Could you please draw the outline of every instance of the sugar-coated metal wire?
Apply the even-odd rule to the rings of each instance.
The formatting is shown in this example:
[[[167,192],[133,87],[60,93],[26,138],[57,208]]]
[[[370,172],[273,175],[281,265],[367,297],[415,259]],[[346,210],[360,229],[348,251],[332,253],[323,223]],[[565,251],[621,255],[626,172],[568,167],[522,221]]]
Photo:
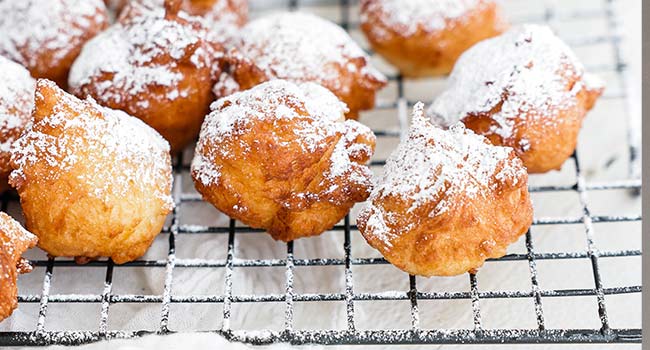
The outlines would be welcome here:
[[[237,236],[244,234],[259,234],[262,230],[239,226],[231,219],[227,227],[216,227],[181,224],[179,209],[172,211],[170,225],[164,228],[162,234],[168,234],[167,258],[158,260],[138,260],[122,265],[165,269],[162,295],[113,294],[114,264],[109,260],[96,260],[80,266],[70,259],[54,258],[32,261],[33,265],[45,268],[41,292],[37,295],[19,295],[19,303],[39,303],[37,323],[32,331],[0,331],[0,345],[37,345],[58,344],[75,345],[104,339],[129,338],[152,333],[166,334],[176,332],[170,326],[171,304],[220,303],[223,307],[223,323],[212,330],[234,341],[264,344],[275,342],[337,344],[474,343],[563,343],[641,342],[641,330],[613,328],[610,324],[605,296],[641,293],[641,285],[606,287],[602,283],[599,258],[641,256],[641,250],[608,250],[604,247],[597,247],[594,240],[594,223],[641,221],[641,215],[592,215],[587,196],[588,192],[626,189],[636,191],[641,188],[640,174],[639,139],[630,112],[628,72],[620,47],[621,40],[613,0],[604,0],[604,6],[568,13],[557,13],[552,5],[547,4],[542,18],[516,18],[513,22],[556,22],[580,18],[584,19],[605,18],[610,29],[608,35],[586,35],[566,39],[570,45],[576,47],[605,43],[613,45],[614,65],[587,66],[590,71],[615,71],[623,92],[605,93],[604,99],[623,99],[628,103],[624,112],[630,120],[628,134],[629,178],[616,181],[586,183],[577,152],[569,160],[575,164],[575,183],[568,185],[530,186],[530,192],[574,192],[578,194],[582,211],[580,216],[546,217],[535,218],[533,225],[553,225],[580,224],[584,226],[587,250],[583,252],[536,253],[530,229],[525,236],[525,253],[508,255],[491,261],[527,261],[530,274],[531,290],[481,291],[475,274],[469,273],[469,291],[441,292],[418,291],[416,276],[408,276],[409,291],[371,292],[355,292],[352,266],[389,264],[384,258],[353,257],[350,233],[357,228],[348,217],[331,231],[343,233],[343,258],[295,258],[293,241],[286,245],[286,259],[246,259],[236,257]],[[549,297],[595,296],[601,326],[596,329],[548,329],[545,318],[543,300]],[[482,300],[533,298],[537,329],[486,329],[481,318],[481,304]],[[409,329],[360,330],[355,323],[355,306],[358,302],[404,300],[410,303],[411,324]],[[538,261],[589,259],[594,282],[594,288],[566,289],[544,289],[540,286],[537,268]],[[419,303],[424,300],[452,300],[465,299],[471,302],[473,327],[469,329],[424,329],[421,325]],[[50,331],[46,326],[48,305],[57,303],[96,303],[102,305],[97,331]],[[278,331],[265,330],[252,332],[232,328],[231,323],[235,303],[261,303],[284,302],[284,328]],[[340,301],[345,303],[346,323],[344,329],[296,330],[294,312],[296,302],[319,302]],[[57,267],[91,268],[100,266],[106,268],[103,288],[100,294],[51,294],[51,281]],[[260,295],[232,293],[235,268],[252,268],[257,267],[285,267],[285,292]],[[174,270],[187,268],[225,268],[223,292],[198,296],[185,296],[172,293]],[[158,330],[126,331],[108,329],[111,305],[122,304],[160,304],[160,320]],[[343,266],[345,290],[341,293],[298,293],[294,285],[295,267]],[[182,259],[176,257],[176,237],[189,234],[227,235],[226,259]],[[397,98],[392,101],[380,101],[376,109],[396,109],[400,131],[375,130],[376,137],[403,137],[407,129],[408,110],[416,101],[407,100],[401,75],[388,77],[397,85]],[[184,203],[202,201],[199,195],[182,193],[182,172],[189,170],[180,154],[175,160],[173,197],[177,208]],[[350,15],[351,0],[334,0],[332,5],[340,9],[340,25],[347,30],[356,29],[360,25]],[[17,199],[5,193],[1,202],[2,210],[6,210],[9,202]],[[292,10],[302,6],[301,0],[289,0],[284,3]],[[382,166],[386,160],[373,160],[371,165]]]

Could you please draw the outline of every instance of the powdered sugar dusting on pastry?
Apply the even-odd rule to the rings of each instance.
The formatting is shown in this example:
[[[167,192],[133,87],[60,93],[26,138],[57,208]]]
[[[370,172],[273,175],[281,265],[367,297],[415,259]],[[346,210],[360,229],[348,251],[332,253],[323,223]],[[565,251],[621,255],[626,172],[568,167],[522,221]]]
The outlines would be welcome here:
[[[370,129],[354,121],[343,121],[347,107],[328,90],[314,83],[295,84],[284,80],[272,80],[245,91],[236,93],[215,102],[211,107],[213,111],[204,122],[192,167],[196,179],[206,185],[216,183],[220,176],[220,169],[210,162],[208,155],[202,154],[199,150],[206,149],[205,143],[231,137],[247,130],[247,125],[262,120],[272,120],[289,119],[296,121],[296,127],[291,130],[297,137],[298,142],[306,153],[314,152],[327,144],[324,140],[337,135],[341,136],[332,153],[330,168],[327,175],[333,178],[350,174],[350,170],[354,165],[351,159],[359,159],[363,155],[371,155],[373,151],[370,146],[364,145],[349,146],[356,137],[363,135],[370,139],[375,139]],[[234,157],[242,157],[242,154],[229,154],[226,149],[220,149],[219,157],[227,159]],[[282,141],[278,139],[275,143],[282,146]],[[246,149],[249,145],[245,145],[241,148]]]
[[[364,9],[361,15],[362,24],[368,21],[367,13],[379,13],[389,27],[394,28],[399,28],[399,34],[406,36],[412,35],[419,30],[423,30],[429,32],[440,30],[448,27],[450,21],[461,19],[470,11],[484,5],[490,1],[478,0],[368,0],[362,2]],[[380,26],[373,26],[373,30],[383,30]],[[382,37],[382,35],[377,35],[377,37]]]
[[[575,103],[574,97],[583,87],[584,69],[573,53],[548,27],[536,25],[525,25],[510,30],[502,35],[479,43],[464,53],[456,64],[449,80],[449,88],[436,99],[428,111],[435,123],[444,126],[449,126],[470,115],[493,112],[492,119],[496,122],[491,127],[492,132],[504,138],[513,137],[515,120],[531,117],[546,117],[550,123],[559,109],[569,107],[567,104]],[[573,87],[569,86],[570,78],[577,78],[578,82]],[[596,79],[590,77],[589,82],[591,88],[598,83]]]
[[[195,179],[201,183],[207,186],[213,184],[217,182],[221,176],[222,166],[214,164],[202,154],[198,152],[196,152],[192,161],[191,168],[194,174]]]
[[[395,197],[404,200],[410,213],[428,203],[437,203],[427,215],[433,217],[443,214],[465,197],[478,198],[506,183],[517,184],[527,172],[519,159],[515,157],[513,150],[509,147],[491,146],[484,137],[477,135],[459,123],[452,126],[447,130],[436,127],[424,116],[422,103],[418,103],[414,108],[412,124],[408,136],[391,155],[385,165],[383,176],[379,178],[369,200],[371,205],[363,210],[368,214],[367,227],[389,245],[391,239],[388,225],[394,223],[392,214],[372,204],[375,200],[388,197]]]
[[[31,111],[33,107],[35,82],[28,71],[24,67],[1,56],[0,57],[0,72],[2,72],[2,81],[0,81],[0,135],[0,152],[9,152],[12,144],[21,132],[12,133],[12,130],[21,129],[25,127],[30,123],[31,117]]]
[[[338,80],[338,68],[343,67],[354,73],[359,73],[370,76],[380,81],[384,81],[385,77],[378,71],[367,64],[347,64],[352,60],[361,60],[366,63],[370,60],[365,53],[342,28],[322,18],[310,14],[293,12],[268,15],[253,21],[246,25],[240,33],[237,48],[242,56],[253,61],[257,67],[263,71],[267,77],[272,77],[297,81],[326,81],[334,83]]]
[[[76,47],[80,38],[97,23],[106,23],[106,9],[102,0],[5,0],[0,2],[0,52],[13,60],[28,66],[35,66],[38,56],[30,53],[39,52],[46,50],[52,52],[50,59],[53,65],[67,55],[71,49]]]
[[[147,91],[154,86],[177,87],[167,94],[167,98],[172,100],[181,96],[187,96],[189,92],[178,88],[177,83],[184,77],[178,70],[179,61],[186,58],[183,62],[192,64],[198,68],[206,67],[213,61],[210,57],[213,53],[203,48],[199,43],[205,33],[192,26],[164,18],[164,12],[156,14],[148,14],[136,17],[125,23],[117,23],[88,42],[71,68],[69,79],[70,88],[75,91],[101,77],[109,75],[113,77],[93,85],[98,96],[102,96],[103,100],[119,104],[123,99]],[[141,108],[148,108],[148,102],[144,100],[138,102]],[[172,60],[159,60],[168,55]]]
[[[170,195],[171,187],[171,169],[168,143],[157,132],[140,120],[125,113],[100,106],[91,99],[81,101],[61,91],[51,114],[33,124],[31,129],[22,136],[14,145],[12,156],[12,165],[14,169],[10,176],[10,183],[18,188],[26,181],[54,181],[61,175],[80,167],[87,170],[78,171],[77,180],[88,185],[88,195],[93,195],[101,199],[110,192],[128,196],[127,191],[135,190],[148,191],[153,187],[160,191],[154,195],[164,201],[170,209],[174,204]],[[96,178],[107,174],[107,170],[99,167],[104,167],[109,160],[115,164],[108,172],[110,176],[106,178]],[[169,175],[169,188],[161,190],[161,179]],[[35,169],[39,172],[43,167],[42,162],[46,163],[51,170],[28,176]],[[54,83],[41,80],[38,84],[49,85],[49,89],[57,89]],[[36,100],[45,98],[37,88]]]
[[[212,3],[205,13],[197,14],[190,13],[203,23],[213,36],[220,41],[227,41],[236,35],[237,30],[243,25],[247,16],[247,0],[217,0]],[[131,7],[125,11],[133,11],[141,13],[147,11],[164,12],[164,0],[136,0],[130,2],[127,6]],[[237,10],[233,11],[230,6]]]

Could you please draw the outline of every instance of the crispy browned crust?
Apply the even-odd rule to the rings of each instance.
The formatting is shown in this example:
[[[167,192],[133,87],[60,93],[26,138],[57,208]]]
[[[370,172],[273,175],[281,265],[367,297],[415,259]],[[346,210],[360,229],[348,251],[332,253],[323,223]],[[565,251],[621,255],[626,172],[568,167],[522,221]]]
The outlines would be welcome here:
[[[506,254],[506,248],[525,233],[532,223],[533,211],[527,187],[527,175],[523,170],[516,180],[510,179],[493,190],[484,189],[482,195],[471,197],[464,193],[453,196],[445,195],[433,198],[429,202],[409,211],[414,200],[405,200],[397,195],[389,195],[373,201],[368,210],[362,212],[357,221],[360,232],[371,246],[379,250],[388,261],[397,267],[411,274],[425,276],[450,276],[472,271],[482,266],[486,259],[500,257]],[[390,235],[397,237],[388,244],[372,231],[367,222],[376,209],[392,215],[393,222],[387,222]],[[448,206],[449,210],[433,217],[429,215],[442,200],[454,204]],[[509,161],[518,161],[513,153]],[[492,182],[498,183],[494,178]]]
[[[300,145],[299,137],[291,131],[302,128],[300,124],[311,119],[300,106],[289,106],[306,117],[293,120],[270,118],[257,121],[244,128],[236,128],[233,132],[234,136],[217,140],[206,140],[198,144],[196,153],[221,168],[218,182],[207,185],[197,180],[201,175],[193,169],[192,173],[197,191],[202,194],[203,198],[225,214],[252,227],[266,229],[275,240],[289,241],[303,237],[318,235],[331,228],[344,217],[355,203],[363,201],[368,197],[371,187],[371,181],[366,164],[373,152],[360,151],[351,153],[352,171],[342,179],[332,179],[324,175],[331,167],[331,156],[337,143],[344,137],[346,149],[366,145],[374,150],[376,140],[373,134],[356,133],[351,124],[346,124],[345,133],[340,132],[328,138],[311,153],[306,153]],[[366,179],[362,183],[349,181],[352,176]],[[246,157],[221,157],[222,154],[239,155],[246,154]],[[296,195],[308,193],[313,195],[304,196]]]
[[[231,16],[235,19],[234,24],[240,27],[244,25],[248,19],[248,0],[183,0],[181,3],[181,10],[193,16],[205,17],[218,20],[226,15]],[[117,9],[117,13],[119,13],[119,20],[124,21],[141,14],[142,9],[133,4],[147,2],[143,0],[134,0],[130,2],[124,1],[120,3]],[[221,2],[226,4],[225,11],[215,12],[216,4]]]
[[[111,87],[112,95],[121,95],[120,99],[105,98],[96,88],[113,80],[113,73],[106,73],[91,77],[87,83],[71,88],[71,92],[82,99],[90,95],[101,104],[110,108],[121,110],[141,119],[161,134],[170,144],[172,153],[177,152],[196,139],[205,115],[209,112],[209,105],[214,99],[212,88],[218,72],[208,65],[198,68],[191,62],[192,56],[196,50],[201,49],[216,54],[223,50],[220,44],[201,39],[197,44],[188,50],[183,57],[177,60],[168,53],[157,57],[154,61],[143,63],[142,67],[159,65],[168,66],[171,72],[180,74],[182,77],[175,86],[166,86],[160,85],[150,86],[143,92],[135,94],[125,91],[118,87]],[[188,21],[181,17],[174,15],[165,17],[194,28],[198,33],[204,30],[200,23],[195,21]],[[168,97],[171,90],[184,91],[184,95],[173,98]]]
[[[61,166],[64,155],[56,157],[39,151],[34,161],[21,167],[17,154],[12,155],[11,164],[14,170],[20,169],[20,174],[10,175],[10,184],[17,190],[26,221],[26,227],[39,237],[39,247],[52,256],[84,257],[88,258],[111,257],[115,263],[119,264],[134,260],[144,254],[162,228],[166,217],[171,209],[168,203],[156,193],[169,193],[171,189],[171,160],[169,154],[163,151],[166,174],[155,174],[158,180],[149,185],[138,188],[131,182],[122,186],[128,188],[126,197],[114,188],[108,188],[102,198],[91,195],[102,184],[102,180],[119,172],[126,172],[136,165],[125,162],[117,162],[110,156],[90,146],[95,140],[88,136],[82,127],[61,129],[45,121],[53,114],[64,114],[67,119],[77,119],[81,114],[100,119],[104,116],[96,105],[78,100],[44,80],[37,81],[33,130],[59,140],[58,147],[65,147],[74,140],[88,143],[87,151],[76,145],[71,156],[76,159],[75,165],[65,169]],[[92,178],[92,182],[83,182],[83,178]],[[28,138],[24,142],[39,142]],[[68,102],[58,103],[65,97]],[[98,166],[97,161],[105,163]]]
[[[17,278],[18,274],[30,272],[32,267],[26,262],[22,260],[21,256],[26,250],[35,246],[37,242],[36,237],[30,234],[23,229],[18,222],[3,212],[0,212],[0,321],[10,316],[17,305]]]
[[[199,16],[210,16],[214,17],[223,15],[223,13],[215,14],[214,11],[215,4],[219,2],[226,2],[226,8],[225,12],[233,14],[236,16],[236,24],[241,27],[248,21],[248,0],[185,0],[182,5],[182,9],[192,15]]]
[[[475,132],[488,138],[493,144],[512,147],[524,163],[529,173],[543,173],[552,170],[559,170],[576,148],[578,135],[587,112],[593,107],[596,101],[602,94],[604,88],[595,88],[591,89],[584,84],[581,77],[568,76],[570,70],[564,70],[564,77],[566,81],[566,91],[571,91],[576,84],[583,84],[582,89],[573,97],[566,97],[571,99],[553,107],[551,111],[546,111],[547,115],[539,115],[543,112],[531,110],[526,112],[521,111],[521,117],[515,120],[513,136],[505,138],[494,132],[491,127],[495,122],[491,116],[498,112],[503,102],[499,104],[488,113],[472,114],[465,117],[462,122]],[[521,147],[522,140],[527,140],[527,147]]]
[[[68,25],[71,27],[83,28],[78,24],[82,21],[86,21],[91,24],[88,30],[73,38],[69,42],[69,46],[65,51],[67,53],[58,60],[53,60],[52,57],[60,54],[59,50],[54,51],[49,49],[44,45],[36,52],[29,51],[29,47],[17,47],[16,49],[24,59],[20,63],[27,66],[26,67],[34,78],[43,78],[51,80],[64,89],[68,88],[68,74],[73,63],[80,53],[85,43],[109,26],[108,14],[105,8],[101,8],[94,15],[71,19]],[[29,63],[31,57],[36,57],[34,65]],[[2,14],[4,15],[11,16],[11,14]]]
[[[330,67],[322,67],[329,72],[338,72],[338,74],[331,74],[332,79],[324,79],[312,78],[313,72],[304,72],[304,78],[302,82],[314,82],[328,89],[347,105],[349,110],[346,114],[347,119],[358,119],[360,111],[374,108],[376,92],[388,83],[370,74],[363,74],[360,68],[355,74],[348,68],[351,64],[359,68],[367,66],[366,58],[349,58],[345,64],[332,63]],[[218,97],[226,96],[234,92],[249,89],[263,82],[277,78],[282,79],[287,77],[269,76],[250,59],[243,56],[235,49],[231,49],[222,62],[224,72],[228,74],[227,79],[233,79],[236,84],[222,84],[222,86],[231,87],[239,85],[235,88],[215,91]]]
[[[214,99],[211,89],[212,81],[209,67],[201,69],[196,69],[188,62],[181,61],[174,70],[182,74],[182,78],[175,87],[156,86],[146,94],[130,94],[126,92],[118,92],[124,98],[119,102],[109,99],[105,99],[95,90],[95,86],[112,79],[112,74],[106,73],[91,78],[89,83],[82,85],[71,91],[79,97],[92,96],[100,103],[107,107],[124,111],[141,119],[161,134],[170,144],[172,153],[181,150],[196,138],[200,129],[204,117],[209,111],[209,105]],[[188,91],[187,96],[179,97],[172,99],[168,98],[168,90],[176,89]],[[145,109],[139,101],[148,101]]]
[[[15,100],[11,101],[11,105],[7,108],[9,115],[17,116],[16,120],[20,120],[22,122],[17,125],[12,125],[0,128],[0,145],[11,140],[16,140],[21,136],[25,129],[31,121],[31,111],[33,107],[33,91],[24,91],[24,93]],[[11,151],[0,150],[0,193],[1,193],[9,189],[8,180],[9,175],[12,169],[10,165]],[[7,83],[1,80],[0,84],[5,84]]]
[[[0,151],[0,193],[1,193],[9,189],[8,180],[9,175],[12,170],[10,164],[11,153],[8,151]],[[27,122],[24,124],[17,127],[4,130],[0,134],[0,142],[3,142],[4,140],[13,139],[15,140],[19,138],[27,126]]]
[[[361,24],[361,28],[373,49],[389,62],[398,68],[403,75],[409,77],[421,77],[443,75],[450,73],[456,61],[464,51],[480,41],[500,34],[508,27],[501,15],[497,4],[492,1],[485,0],[480,6],[466,14],[462,19],[447,20],[447,27],[441,30],[430,32],[421,28],[411,35],[404,35],[400,29],[390,25],[382,18],[383,14],[379,11],[370,11],[370,4],[382,0],[361,0],[361,11],[368,19]],[[379,36],[377,32],[385,34]]]

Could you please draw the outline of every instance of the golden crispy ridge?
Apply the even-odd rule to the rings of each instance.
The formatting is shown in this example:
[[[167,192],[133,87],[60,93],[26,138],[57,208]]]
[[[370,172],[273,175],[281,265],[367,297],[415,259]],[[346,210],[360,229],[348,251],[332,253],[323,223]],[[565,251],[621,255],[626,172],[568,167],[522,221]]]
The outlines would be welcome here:
[[[35,246],[38,238],[25,230],[21,225],[4,212],[0,212],[0,287],[0,321],[10,316],[13,311],[17,306],[17,287],[16,283],[18,274],[30,272],[31,268],[28,262],[22,259],[21,256],[26,250]]]

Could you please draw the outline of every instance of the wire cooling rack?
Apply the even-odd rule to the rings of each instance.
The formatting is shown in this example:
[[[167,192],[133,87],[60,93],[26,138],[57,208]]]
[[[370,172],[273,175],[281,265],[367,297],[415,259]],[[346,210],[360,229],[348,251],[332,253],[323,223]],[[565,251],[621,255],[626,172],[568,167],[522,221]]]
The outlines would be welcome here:
[[[176,206],[161,235],[168,240],[166,258],[139,260],[117,267],[109,260],[99,260],[80,266],[69,259],[55,258],[36,259],[31,262],[44,274],[40,293],[19,295],[20,309],[37,304],[34,329],[0,331],[0,345],[37,345],[60,344],[74,345],[106,339],[136,337],[151,333],[166,334],[177,332],[170,323],[181,311],[171,311],[173,306],[221,305],[222,324],[207,325],[207,331],[216,332],[231,340],[256,344],[283,342],[294,343],[349,344],[462,343],[574,343],[641,342],[641,328],[613,327],[610,320],[613,308],[606,301],[611,296],[641,294],[641,283],[607,287],[601,277],[603,259],[640,257],[641,249],[607,250],[606,246],[597,247],[595,241],[595,223],[641,222],[641,215],[594,215],[587,197],[588,193],[620,190],[633,192],[640,190],[639,138],[630,108],[632,103],[627,67],[621,52],[621,39],[613,0],[587,2],[591,5],[569,13],[558,11],[558,6],[551,2],[545,3],[538,15],[511,18],[513,23],[534,22],[553,24],[585,20],[603,20],[607,28],[606,35],[586,33],[584,28],[567,41],[574,48],[596,45],[608,45],[611,63],[587,66],[588,71],[613,73],[621,89],[606,93],[602,100],[622,100],[621,118],[628,118],[627,145],[627,170],[621,180],[588,182],[577,151],[566,163],[574,170],[571,183],[531,186],[530,193],[576,193],[579,199],[580,215],[535,219],[532,227],[574,225],[581,226],[586,242],[586,250],[537,253],[530,230],[525,236],[525,251],[487,262],[526,262],[531,288],[523,290],[480,290],[477,275],[468,274],[466,291],[426,291],[418,289],[418,278],[403,274],[409,288],[399,291],[359,292],[352,274],[355,267],[389,264],[382,258],[353,256],[352,238],[359,235],[349,216],[327,235],[343,234],[343,256],[339,258],[298,258],[294,256],[294,242],[286,243],[286,256],[275,259],[243,259],[235,256],[238,237],[243,234],[264,234],[257,230],[240,226],[233,220],[222,226],[183,225],[180,207],[184,204],[202,202],[199,194],[183,192],[183,181],[187,182],[188,155],[175,157],[175,182],[173,194]],[[580,312],[597,315],[597,326],[590,328],[558,328],[550,326],[545,308],[552,299],[565,297],[595,297],[594,309]],[[593,274],[593,286],[588,288],[543,288],[539,280],[538,267],[541,262],[552,261],[573,262],[585,260],[590,263],[589,274]],[[383,301],[402,301],[410,305],[410,325],[405,328],[361,329],[355,316],[359,308]],[[530,328],[491,328],[486,326],[482,305],[495,299],[510,303],[522,299],[532,299],[531,313],[536,325]],[[223,292],[207,295],[179,295],[173,292],[174,272],[185,268],[204,269],[224,268]],[[233,292],[234,275],[240,268],[284,268],[284,293],[238,294]],[[344,325],[337,329],[305,330],[295,324],[296,305],[307,303],[341,302],[345,305]],[[447,303],[465,299],[471,307],[471,325],[458,329],[425,326],[420,305],[429,301]],[[272,2],[274,7],[309,10],[313,7],[335,15],[343,29],[358,32],[357,3],[346,1],[253,1],[253,8],[261,11]],[[159,294],[114,293],[114,270],[123,267],[139,267],[149,273],[153,268],[164,269],[164,284]],[[249,303],[260,305],[274,303],[283,309],[283,324],[279,330],[264,329],[244,330],[230,324],[237,305]],[[388,74],[397,94],[379,101],[376,110],[385,110],[397,119],[397,128],[376,131],[379,146],[387,138],[400,138],[407,128],[407,110],[415,103],[408,97],[406,82],[398,74]],[[297,268],[329,267],[341,267],[345,287],[339,293],[303,293],[296,290],[294,281]],[[57,271],[59,275],[90,268],[105,269],[103,289],[99,294],[51,294],[51,283]],[[182,235],[227,235],[225,259],[184,259],[176,257],[178,238]],[[155,328],[138,330],[110,329],[109,321],[111,310],[120,305],[154,305],[160,312]],[[99,315],[89,315],[80,322],[97,324],[94,330],[56,330],[56,324],[45,326],[51,306],[61,304],[99,304]],[[2,199],[2,210],[16,202],[15,195],[5,195]],[[371,165],[376,168],[384,164],[384,159],[374,160]],[[558,274],[555,279],[569,278]]]

